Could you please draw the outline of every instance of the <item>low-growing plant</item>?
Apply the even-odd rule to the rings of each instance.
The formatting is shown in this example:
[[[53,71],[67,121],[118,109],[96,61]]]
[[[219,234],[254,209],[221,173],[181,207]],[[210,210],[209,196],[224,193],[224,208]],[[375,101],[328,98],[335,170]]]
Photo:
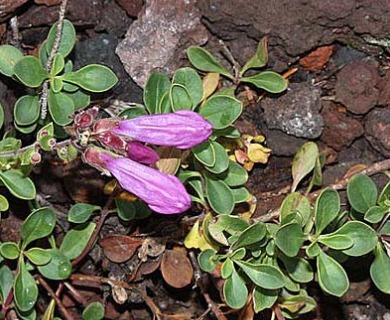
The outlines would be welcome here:
[[[264,145],[265,137],[243,134],[234,127],[243,110],[243,103],[237,98],[241,92],[259,90],[263,93],[282,93],[289,84],[284,77],[272,71],[258,71],[268,64],[267,40],[261,40],[254,55],[242,68],[234,61],[232,73],[204,48],[193,46],[186,51],[193,67],[179,68],[171,77],[159,72],[151,73],[144,90],[144,105],[132,104],[113,105],[105,108],[90,105],[89,92],[101,92],[111,89],[118,80],[108,67],[91,64],[73,72],[69,55],[75,43],[75,31],[71,22],[64,20],[62,24],[62,37],[57,38],[58,23],[51,28],[47,39],[40,48],[39,57],[27,56],[10,45],[0,46],[0,72],[27,87],[29,94],[19,98],[14,107],[14,127],[22,139],[17,137],[13,128],[8,128],[0,142],[0,187],[10,193],[0,196],[0,212],[8,212],[11,196],[27,201],[33,212],[20,224],[20,241],[0,243],[0,316],[4,317],[13,308],[22,319],[36,319],[35,307],[41,287],[52,295],[43,318],[53,319],[60,302],[55,292],[61,293],[77,266],[95,244],[106,217],[115,212],[121,220],[126,222],[147,217],[153,213],[179,214],[195,206],[200,213],[184,243],[187,248],[196,250],[200,267],[207,272],[218,270],[223,281],[223,297],[229,308],[238,309],[253,307],[256,313],[266,309],[278,310],[288,319],[313,310],[317,302],[308,294],[307,287],[313,281],[317,281],[324,292],[339,297],[348,290],[349,280],[342,264],[346,259],[375,253],[370,272],[374,283],[383,292],[390,293],[389,257],[386,249],[390,234],[388,221],[390,186],[386,185],[379,195],[374,182],[366,175],[354,175],[346,186],[350,206],[341,207],[339,193],[331,188],[324,188],[315,199],[309,191],[321,185],[324,159],[313,142],[305,143],[295,157],[292,168],[293,184],[281,207],[272,219],[261,221],[262,217],[252,217],[256,200],[245,186],[254,163],[267,163],[271,150]],[[56,211],[49,205],[41,206],[30,173],[41,161],[42,153],[56,154],[59,161],[68,162],[80,157],[86,163],[112,178],[104,188],[108,198],[105,207],[83,202],[73,204],[68,211],[69,229],[64,230],[61,242],[55,238],[53,231],[57,223]],[[102,303],[95,302],[89,305],[83,303],[82,319],[101,319],[105,316]],[[22,146],[23,137],[35,135],[35,140],[31,145]],[[311,174],[306,193],[296,191]],[[0,107],[0,129],[4,121],[4,112]],[[58,308],[63,317],[69,319],[64,308]],[[120,285],[107,279],[113,290]],[[58,50],[52,50],[58,40]]]
[[[255,312],[277,307],[286,318],[294,318],[315,309],[316,301],[307,293],[307,287],[312,281],[316,281],[325,293],[338,297],[344,295],[349,287],[348,274],[341,264],[350,258],[360,258],[370,253],[375,255],[370,267],[371,278],[379,290],[390,295],[390,259],[388,255],[390,182],[384,187],[379,195],[375,184],[371,178],[363,174],[354,175],[349,181],[347,187],[348,206],[342,207],[338,192],[331,188],[325,188],[318,195],[313,204],[309,193],[304,194],[294,191],[302,179],[311,174],[311,181],[308,192],[312,186],[321,184],[321,156],[316,145],[312,142],[307,142],[298,152],[294,160],[292,168],[293,184],[291,193],[287,195],[278,211],[277,219],[264,222],[233,215],[219,215],[205,219],[201,230],[206,241],[212,247],[202,251],[198,257],[200,266],[204,271],[213,272],[218,265],[220,276],[224,279],[223,296],[230,307],[239,309],[252,303]],[[186,240],[190,242],[193,235],[189,234]]]

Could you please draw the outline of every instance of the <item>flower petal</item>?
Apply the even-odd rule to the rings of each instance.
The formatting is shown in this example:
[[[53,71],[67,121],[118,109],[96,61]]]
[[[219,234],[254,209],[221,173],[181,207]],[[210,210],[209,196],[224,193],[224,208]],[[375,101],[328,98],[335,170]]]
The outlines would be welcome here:
[[[182,110],[174,113],[142,116],[132,119],[119,121],[119,127],[112,130],[114,133],[130,137],[136,140],[157,145],[172,146],[182,149],[190,148],[208,139],[212,132],[212,126],[209,122],[196,112],[186,110]]]
[[[178,178],[172,175],[163,174],[155,169],[145,166],[127,158],[118,158],[112,157],[107,154],[102,154],[106,162],[106,167],[118,181],[124,189],[134,194],[147,203],[150,208],[157,212],[165,214],[175,214],[185,212],[191,205],[191,199],[183,185]]]

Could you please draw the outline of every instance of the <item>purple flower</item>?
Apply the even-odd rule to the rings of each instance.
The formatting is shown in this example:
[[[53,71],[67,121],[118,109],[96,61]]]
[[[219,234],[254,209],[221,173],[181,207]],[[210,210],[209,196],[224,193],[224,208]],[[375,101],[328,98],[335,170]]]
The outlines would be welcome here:
[[[118,157],[111,153],[100,148],[92,147],[86,150],[83,155],[83,160],[87,163],[104,172],[109,171],[118,181],[124,189],[134,194],[141,199],[146,202],[151,209],[159,213],[168,214],[173,214],[182,213],[191,207],[191,199],[183,185],[178,178],[172,175],[165,174],[157,170],[134,161],[128,158],[122,157]]]
[[[115,125],[111,123],[112,132],[124,136],[130,137],[135,140],[156,145],[169,146],[173,146],[182,149],[190,148],[207,140],[212,132],[212,126],[209,122],[196,112],[186,110],[182,110],[174,113],[142,116],[133,119],[117,121]],[[97,128],[102,128],[98,124]]]

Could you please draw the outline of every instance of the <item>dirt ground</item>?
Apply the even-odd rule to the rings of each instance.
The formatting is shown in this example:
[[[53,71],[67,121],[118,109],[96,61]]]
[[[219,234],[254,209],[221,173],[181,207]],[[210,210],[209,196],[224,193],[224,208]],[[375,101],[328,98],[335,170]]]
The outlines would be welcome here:
[[[69,0],[66,15],[77,28],[78,40],[73,56],[76,68],[91,63],[102,63],[112,68],[120,79],[120,83],[109,96],[95,96],[96,101],[104,101],[113,98],[131,102],[142,103],[142,88],[149,73],[154,69],[169,73],[179,66],[188,65],[184,51],[191,44],[203,45],[222,59],[220,40],[229,48],[237,61],[242,64],[253,54],[260,39],[266,35],[269,41],[270,69],[283,73],[298,68],[290,78],[289,90],[280,96],[266,96],[254,103],[248,103],[238,125],[242,132],[265,135],[272,155],[268,164],[255,166],[250,176],[248,187],[260,203],[255,215],[263,215],[278,207],[284,197],[279,191],[291,184],[291,165],[293,155],[306,140],[316,141],[327,157],[324,179],[324,185],[340,180],[349,168],[357,164],[370,164],[390,157],[390,33],[390,0],[276,0],[272,1],[180,0],[115,0]],[[376,291],[368,279],[368,266],[357,266],[352,262],[349,268],[352,283],[350,291],[340,300],[325,296],[314,286],[311,293],[319,302],[319,308],[303,319],[390,319],[389,298]],[[49,28],[58,18],[58,1],[19,1],[5,1],[0,17],[0,37],[2,44],[19,42],[23,50],[33,54],[45,38]],[[162,281],[155,258],[139,279],[132,279],[148,290],[158,308],[167,314],[184,315],[174,319],[197,319],[207,310],[207,304],[199,291],[189,286],[180,290],[171,288]],[[37,168],[38,186],[41,193],[51,195],[55,206],[65,208],[74,200],[94,201],[100,194],[102,182],[98,174],[92,169],[82,168],[90,173],[90,178],[79,181],[78,168],[47,168],[44,177]],[[97,246],[92,252],[79,271],[87,274],[126,279],[137,262],[132,259],[124,263],[114,263],[108,260]],[[153,319],[149,309],[135,292],[130,309],[108,297],[107,319]],[[142,231],[159,230],[154,236],[156,241],[169,235],[179,242],[183,240],[183,228],[178,218],[157,217]],[[8,124],[12,123],[11,108],[17,98],[18,90],[1,76],[0,81],[0,98],[4,103]],[[11,214],[0,223],[0,241],[17,239],[15,232],[21,220]],[[120,225],[115,218],[110,218],[102,232],[102,237],[110,233],[128,234],[134,226]],[[105,292],[92,287],[79,287],[81,293],[90,300],[100,300],[106,296]],[[21,39],[16,39],[9,27],[9,19],[16,14]],[[64,303],[67,307],[77,309],[73,300],[65,295]],[[257,319],[269,319],[265,313]],[[211,313],[203,319],[214,319]],[[237,319],[237,314],[231,314],[231,319]],[[215,300],[220,299],[214,289]]]

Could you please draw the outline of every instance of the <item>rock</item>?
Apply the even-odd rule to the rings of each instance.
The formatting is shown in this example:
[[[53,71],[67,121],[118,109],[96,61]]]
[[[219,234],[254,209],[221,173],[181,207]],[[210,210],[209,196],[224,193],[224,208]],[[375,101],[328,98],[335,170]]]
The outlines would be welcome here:
[[[320,136],[322,132],[324,124],[323,119],[319,112],[321,108],[321,102],[320,98],[321,90],[306,83],[291,83],[286,93],[276,99],[274,98],[266,98],[261,102],[261,106],[264,110],[264,120],[269,129],[277,129],[296,137],[314,139]]]
[[[333,148],[339,151],[346,146],[350,146],[353,141],[364,133],[364,129],[362,124],[357,120],[349,116],[344,112],[338,112],[339,108],[334,103],[325,102],[322,114],[325,123],[324,130],[322,134],[321,139],[324,143]]]
[[[387,72],[383,78],[382,78],[378,87],[379,89],[379,93],[378,104],[382,106],[385,106],[390,104],[390,72]]]
[[[379,94],[379,90],[375,87],[378,83],[380,79],[376,63],[372,61],[356,61],[344,67],[337,75],[337,80],[335,86],[336,100],[344,105],[347,109],[349,111],[356,114],[365,114],[375,106],[378,100]]]
[[[119,59],[115,53],[115,49],[119,41],[115,36],[111,35],[102,34],[98,36],[84,41],[77,42],[74,51],[75,59],[74,61],[75,67],[73,68],[78,69],[88,64],[99,63],[103,64],[111,68],[116,74],[120,80],[120,81],[111,94],[117,99],[120,99],[129,102],[133,102],[142,103],[142,91],[132,80],[125,71]]]
[[[303,55],[320,46],[327,45],[337,42],[345,43],[366,52],[374,50],[384,51],[376,43],[382,39],[387,39],[390,32],[390,25],[387,21],[390,14],[389,1],[383,1],[382,5],[373,5],[372,0],[314,1],[300,0],[302,1],[275,0],[271,2],[262,0],[256,1],[238,0],[234,1],[218,0],[198,0],[198,5],[204,16],[204,22],[212,34],[217,34],[224,40],[236,41],[241,38],[260,39],[265,35],[269,36],[270,54],[285,62],[286,66],[295,61],[294,57]],[[240,61],[241,52],[237,51],[232,54]]]
[[[16,10],[28,1],[29,0],[2,0],[0,3],[0,23],[5,21],[14,15],[16,15]]]
[[[142,9],[143,4],[143,0],[134,0],[130,1],[126,0],[116,0],[116,1],[126,12],[130,17],[137,17],[139,13]]]
[[[265,128],[264,132],[266,139],[267,145],[272,151],[272,155],[286,157],[290,157],[295,155],[298,150],[307,140],[305,139],[295,137],[287,134],[279,130],[266,130]]]
[[[145,6],[138,19],[129,28],[125,38],[118,46],[116,51],[129,74],[138,85],[144,86],[148,77],[153,70],[158,70],[169,74],[182,65],[185,57],[185,50],[189,45],[194,44],[200,45],[205,43],[208,38],[208,33],[204,26],[200,23],[200,14],[195,6],[195,0],[146,0]]]
[[[367,115],[365,124],[366,138],[370,143],[374,149],[380,152],[386,158],[390,157],[390,107],[381,109],[377,108],[372,111]]]

